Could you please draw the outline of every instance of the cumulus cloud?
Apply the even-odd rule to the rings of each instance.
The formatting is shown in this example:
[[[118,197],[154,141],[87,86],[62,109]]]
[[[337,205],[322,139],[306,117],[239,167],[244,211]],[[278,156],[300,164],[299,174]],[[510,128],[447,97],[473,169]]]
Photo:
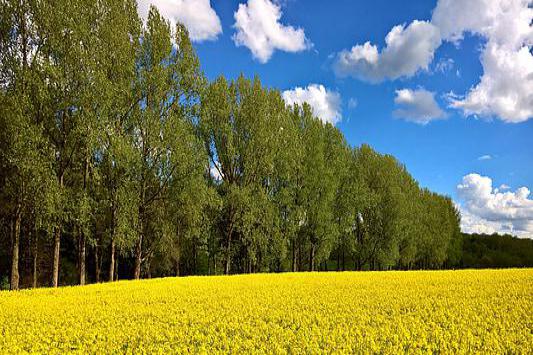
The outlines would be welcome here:
[[[465,209],[459,206],[459,210],[461,214],[461,230],[465,233],[470,233],[491,234],[496,233],[513,235],[522,238],[533,238],[533,225],[529,225],[528,230],[517,230],[511,221],[493,221],[482,218],[469,212]]]
[[[389,79],[413,76],[417,71],[427,69],[442,41],[459,43],[467,32],[482,37],[485,41],[480,58],[484,70],[479,82],[462,95],[450,96],[450,106],[463,112],[465,116],[496,117],[506,122],[518,123],[533,118],[533,0],[438,0],[430,22],[414,21],[406,28],[402,26],[395,26],[386,37],[386,46],[380,53],[377,47],[368,42],[354,46],[351,50],[345,50],[339,53],[334,64],[334,69],[338,76],[345,77],[349,76],[374,83]],[[436,66],[437,71],[443,71],[450,68],[451,62],[438,62]]]
[[[529,48],[524,46],[517,50],[511,49],[489,42],[484,49],[481,58],[484,72],[479,83],[464,95],[450,100],[450,107],[462,110],[466,116],[473,115],[484,117],[497,117],[506,122],[516,123],[525,121],[533,117],[533,57]]]
[[[424,125],[433,120],[442,119],[446,117],[445,113],[439,106],[435,100],[434,93],[421,88],[415,90],[407,89],[396,90],[396,96],[394,100],[395,104],[399,106],[393,113],[395,117],[404,119],[413,122]]]
[[[473,0],[469,1],[447,0],[439,0],[433,14],[432,23],[439,28],[443,38],[450,41],[457,42],[461,40],[466,32],[481,36],[487,40],[480,57],[483,68],[483,74],[479,83],[472,88],[462,97],[451,99],[451,106],[458,109],[462,110],[465,115],[477,115],[483,117],[497,117],[507,122],[521,122],[533,117],[533,56],[531,52],[531,46],[533,42],[533,12],[531,0]]]
[[[500,223],[500,222],[489,221],[477,216],[470,213],[459,205],[458,208],[461,214],[461,230],[465,233],[478,233],[482,234],[505,233],[509,233],[510,231],[509,225]]]
[[[492,178],[473,173],[464,176],[461,183],[457,185],[457,189],[458,195],[464,203],[461,207],[463,223],[463,228],[475,232],[476,227],[480,233],[485,228],[491,228],[496,232],[509,233],[524,237],[533,238],[533,200],[529,198],[530,190],[526,187],[520,187],[513,192],[509,191],[503,192],[499,189],[494,189],[492,185]]]
[[[222,33],[222,29],[220,20],[214,9],[210,6],[210,0],[138,0],[138,12],[141,17],[146,20],[150,7],[150,5],[154,5],[159,11],[161,15],[170,21],[173,26],[177,22],[183,23],[188,29],[191,40],[197,42],[216,39],[219,34]]]
[[[476,160],[482,161],[487,160],[491,160],[492,158],[492,156],[490,155],[483,155],[477,158],[479,159]]]
[[[471,0],[467,1],[457,0],[439,0],[434,10],[431,22],[440,29],[441,35],[446,39],[455,42],[461,41],[465,32],[469,32],[481,35],[496,43],[503,44],[513,47],[520,47],[525,43],[531,46],[533,31],[531,27],[532,11],[530,7],[531,0]]]
[[[371,82],[376,83],[389,79],[394,79],[413,76],[419,70],[426,70],[433,59],[435,49],[439,47],[441,43],[439,30],[429,22],[415,20],[409,26],[399,25],[392,28],[385,38],[386,47],[379,52],[377,46],[367,42],[362,45],[358,44],[349,50],[344,50],[338,54],[334,66],[335,73],[341,77],[352,77]]]
[[[284,101],[290,105],[298,104],[300,105],[306,102],[310,105],[315,115],[324,122],[328,122],[334,125],[342,119],[341,108],[341,98],[338,92],[327,90],[323,85],[311,84],[304,88],[298,87],[291,90],[287,90],[282,93]]]
[[[239,4],[238,10],[234,14],[235,22],[234,26],[237,31],[233,37],[234,43],[238,46],[244,46],[250,49],[254,57],[262,63],[267,63],[275,50],[279,50],[289,52],[297,52],[305,50],[311,47],[311,43],[306,37],[303,29],[281,24],[280,21],[282,14],[280,6],[269,0],[248,0],[247,4]]]

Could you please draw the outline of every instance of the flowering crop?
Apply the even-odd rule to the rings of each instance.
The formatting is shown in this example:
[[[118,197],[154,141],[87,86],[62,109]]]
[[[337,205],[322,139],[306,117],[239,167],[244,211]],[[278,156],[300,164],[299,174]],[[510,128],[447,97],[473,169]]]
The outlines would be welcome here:
[[[75,287],[29,290],[17,292],[0,292],[0,353],[30,352],[47,353],[68,352],[91,353],[248,352],[288,353],[344,352],[371,353],[533,353],[533,269],[514,270],[314,273],[264,274],[232,276],[172,278],[122,282]]]

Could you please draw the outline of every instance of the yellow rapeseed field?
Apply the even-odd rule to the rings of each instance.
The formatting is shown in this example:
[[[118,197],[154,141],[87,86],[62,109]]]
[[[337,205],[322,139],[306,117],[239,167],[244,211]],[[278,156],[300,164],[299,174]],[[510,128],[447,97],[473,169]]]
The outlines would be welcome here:
[[[513,269],[515,270],[312,273],[173,278],[121,282],[86,286],[9,292],[0,292],[0,353],[30,352],[47,353],[65,352],[94,353],[172,353],[176,352],[291,353],[342,352],[353,353],[497,353],[533,354],[533,269]]]

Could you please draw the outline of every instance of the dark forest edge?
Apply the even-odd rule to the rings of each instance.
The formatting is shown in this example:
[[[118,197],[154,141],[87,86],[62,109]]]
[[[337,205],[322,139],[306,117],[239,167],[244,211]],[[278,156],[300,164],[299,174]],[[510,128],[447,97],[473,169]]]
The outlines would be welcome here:
[[[208,81],[200,69],[199,61],[183,24],[172,29],[153,7],[144,26],[138,16],[134,0],[68,0],[20,1],[0,0],[0,278],[12,289],[174,275],[297,271],[343,269],[433,269],[457,267],[510,266],[532,259],[529,254],[520,257],[518,241],[502,242],[503,249],[497,250],[483,238],[468,239],[460,233],[460,215],[451,199],[422,188],[394,157],[377,153],[370,146],[350,147],[339,129],[314,117],[309,106],[287,107],[278,90],[265,88],[258,78]],[[509,254],[500,258],[498,252]]]
[[[516,268],[533,267],[533,240],[514,237],[510,235],[488,234],[463,234],[462,251],[460,261],[454,265],[447,265],[440,269],[475,269],[498,268]],[[63,285],[75,285],[79,283],[77,269],[77,255],[75,246],[68,238],[62,254],[62,270],[60,276]],[[356,264],[354,257],[346,254],[343,260],[341,251],[331,254],[327,261],[319,266],[318,271],[354,271]],[[0,252],[0,289],[9,290],[9,255]],[[210,275],[210,271],[207,265],[207,254],[199,254],[196,264],[196,270],[190,269],[184,270],[182,276],[201,275]],[[26,261],[22,263],[20,287],[31,287],[33,280],[32,264]],[[126,259],[117,272],[116,280],[123,279],[131,279],[131,269],[133,265],[131,260]],[[38,281],[39,285],[47,286],[51,276],[51,270],[47,270],[47,265],[41,264],[42,272]],[[93,258],[89,258],[88,265],[88,282],[96,282]],[[176,276],[171,273],[163,274],[156,276]],[[24,255],[29,255],[29,251],[25,251]],[[364,270],[370,270],[368,265]]]

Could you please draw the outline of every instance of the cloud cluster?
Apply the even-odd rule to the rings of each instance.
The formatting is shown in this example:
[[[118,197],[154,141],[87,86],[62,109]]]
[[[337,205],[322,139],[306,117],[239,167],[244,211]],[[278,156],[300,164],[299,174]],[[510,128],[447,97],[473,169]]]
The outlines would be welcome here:
[[[191,40],[198,42],[216,39],[221,32],[222,34],[222,28],[220,20],[214,9],[210,6],[210,0],[138,0],[138,11],[141,18],[146,19],[151,5],[155,6],[163,17],[170,21],[173,26],[178,22],[183,23],[188,29]]]
[[[455,42],[460,41],[463,37],[465,32],[475,33],[484,36],[489,40],[498,44],[516,48],[521,46],[525,43],[531,45],[532,35],[531,21],[532,17],[531,0],[471,0],[467,1],[457,0],[439,0],[433,12],[431,22],[440,29],[441,35],[446,39]]]
[[[429,64],[433,59],[435,50],[439,47],[442,41],[459,42],[467,32],[483,37],[486,42],[482,50],[480,59],[483,67],[483,73],[480,82],[463,95],[450,95],[450,106],[463,112],[466,116],[497,117],[506,122],[523,122],[533,117],[533,56],[531,49],[533,42],[533,0],[438,0],[430,22],[414,20],[409,26],[395,26],[385,38],[386,46],[380,53],[376,46],[369,43],[355,45],[350,51],[345,50],[337,54],[334,69],[337,75],[343,77],[350,76],[373,83],[405,77],[409,77],[421,70],[427,70]]]
[[[234,14],[235,22],[234,26],[237,31],[232,38],[237,46],[244,46],[250,49],[254,57],[262,63],[266,63],[271,57],[275,50],[279,50],[289,52],[298,52],[308,49],[312,46],[310,41],[306,37],[303,29],[281,24],[280,21],[282,14],[281,7],[269,0],[248,0],[247,4],[239,4],[238,10]]]
[[[385,38],[386,47],[379,52],[377,46],[367,42],[362,45],[356,45],[349,50],[344,50],[338,54],[334,67],[335,73],[341,77],[352,77],[375,83],[388,79],[395,79],[405,76],[411,76],[421,69],[427,70],[429,65],[433,59],[434,51],[441,45],[441,37],[438,29],[429,22],[415,20],[409,26],[399,25],[392,28]]]
[[[457,98],[452,97],[450,101],[451,107],[462,110],[466,116],[473,115],[484,117],[497,117],[506,122],[516,123],[525,121],[533,117],[533,56],[528,47],[522,47],[516,51],[488,42],[481,56],[481,60],[484,70],[480,82],[465,95]]]
[[[408,121],[424,125],[433,120],[442,119],[446,118],[446,114],[440,108],[434,98],[434,93],[421,88],[415,90],[407,89],[401,89],[396,91],[396,96],[394,100],[395,104],[400,107],[393,111],[393,115],[398,118],[404,119]]]
[[[322,85],[315,84],[311,84],[304,88],[298,87],[291,90],[287,90],[282,93],[283,98],[288,105],[298,104],[300,105],[306,102],[310,105],[315,115],[324,122],[328,122],[334,125],[342,119],[341,110],[341,98],[339,93],[328,90]]]
[[[533,200],[529,198],[530,190],[526,187],[521,187],[514,191],[501,192],[508,189],[506,185],[504,189],[492,188],[492,178],[473,173],[463,177],[461,184],[457,185],[457,192],[459,197],[465,203],[461,206],[462,216],[462,224],[463,230],[471,232],[485,232],[489,230],[496,232],[509,233],[524,237],[533,238]]]
[[[441,31],[443,38],[456,42],[462,39],[466,32],[479,35],[485,38],[487,42],[482,50],[481,61],[483,68],[483,74],[478,84],[462,97],[451,100],[451,106],[462,110],[465,115],[478,115],[484,117],[496,116],[507,122],[521,122],[533,117],[533,57],[530,48],[533,43],[533,9],[531,0],[472,0],[467,2],[454,0],[439,0],[433,14],[432,21]]]

